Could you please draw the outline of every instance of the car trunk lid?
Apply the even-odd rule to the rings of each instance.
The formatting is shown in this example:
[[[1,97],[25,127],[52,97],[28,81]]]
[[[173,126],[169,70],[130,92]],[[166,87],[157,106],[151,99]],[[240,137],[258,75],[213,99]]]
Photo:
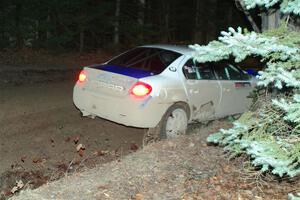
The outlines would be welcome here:
[[[84,68],[87,74],[87,80],[85,84],[86,89],[96,94],[100,95],[123,96],[128,95],[131,88],[139,79],[145,77],[153,75],[151,72],[149,72],[137,69],[123,67],[119,66],[109,65],[101,65],[99,66],[93,66]]]

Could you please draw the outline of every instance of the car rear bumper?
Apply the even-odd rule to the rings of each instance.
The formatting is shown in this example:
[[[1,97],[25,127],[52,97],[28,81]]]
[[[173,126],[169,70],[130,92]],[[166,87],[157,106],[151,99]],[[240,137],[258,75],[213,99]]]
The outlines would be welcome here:
[[[76,84],[74,88],[73,95],[73,101],[76,107],[82,112],[84,116],[88,115],[97,116],[114,122],[128,126],[143,128],[151,128],[156,126],[159,122],[163,115],[170,105],[164,104],[159,103],[159,98],[149,96],[142,99],[136,99],[129,95],[122,97],[118,97],[103,95],[89,91],[84,86]]]

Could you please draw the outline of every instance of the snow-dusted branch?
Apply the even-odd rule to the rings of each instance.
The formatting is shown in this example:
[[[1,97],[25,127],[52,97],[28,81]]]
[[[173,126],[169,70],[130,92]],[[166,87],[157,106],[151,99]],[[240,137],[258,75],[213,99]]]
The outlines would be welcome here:
[[[257,6],[261,7],[270,8],[277,4],[280,4],[280,9],[282,13],[289,14],[300,15],[300,0],[240,0],[243,1],[247,9],[251,9],[256,7]]]

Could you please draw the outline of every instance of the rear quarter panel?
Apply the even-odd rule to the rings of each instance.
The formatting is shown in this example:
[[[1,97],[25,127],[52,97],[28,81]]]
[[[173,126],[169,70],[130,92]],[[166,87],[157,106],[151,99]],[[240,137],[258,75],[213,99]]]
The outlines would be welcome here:
[[[175,103],[180,101],[185,102],[187,102],[187,97],[182,77],[181,78],[182,70],[182,64],[184,59],[185,61],[185,56],[183,55],[176,60],[169,66],[160,74],[156,76],[144,78],[140,80],[148,83],[152,86],[153,90],[151,94],[152,96],[159,97],[161,105],[162,104],[169,104],[170,106]]]

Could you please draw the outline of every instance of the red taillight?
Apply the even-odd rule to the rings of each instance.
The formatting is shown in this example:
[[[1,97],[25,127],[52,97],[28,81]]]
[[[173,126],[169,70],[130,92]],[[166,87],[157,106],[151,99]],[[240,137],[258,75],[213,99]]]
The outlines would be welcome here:
[[[142,82],[138,82],[132,87],[131,92],[131,94],[135,95],[137,97],[143,97],[150,94],[152,90],[152,87],[148,84]]]
[[[78,81],[81,83],[82,83],[86,80],[87,76],[85,71],[83,70],[82,70],[79,75]]]

